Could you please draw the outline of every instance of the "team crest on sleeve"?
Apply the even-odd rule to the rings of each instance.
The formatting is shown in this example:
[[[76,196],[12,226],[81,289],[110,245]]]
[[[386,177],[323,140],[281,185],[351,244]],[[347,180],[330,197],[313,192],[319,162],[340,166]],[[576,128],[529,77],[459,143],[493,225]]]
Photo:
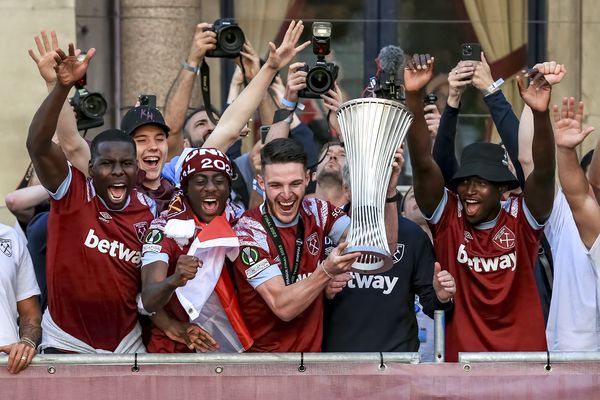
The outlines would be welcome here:
[[[133,226],[139,241],[143,243],[144,241],[144,236],[147,230],[148,224],[145,220],[141,222],[135,223]]]
[[[316,231],[306,238],[306,247],[310,254],[314,256],[318,254],[320,250],[320,246],[317,234]]]
[[[172,201],[170,203],[167,209],[167,212],[165,216],[165,219],[172,218],[175,216],[179,215],[186,211],[186,207],[181,195],[177,195],[179,196],[174,197]]]
[[[402,259],[404,254],[405,246],[403,243],[398,243],[397,246],[396,250],[393,256],[393,263],[397,263],[398,262]]]
[[[147,244],[157,244],[161,242],[164,236],[163,232],[161,230],[157,229],[151,229],[146,236],[144,242]]]
[[[6,239],[0,238],[0,249],[7,257],[11,257],[13,253],[12,250],[12,240],[10,239]]]
[[[502,249],[507,250],[514,248],[516,240],[515,235],[508,227],[504,226],[494,235],[492,240],[496,245]]]
[[[259,253],[257,249],[253,247],[245,247],[241,250],[240,254],[240,258],[243,264],[248,265],[246,266],[251,266],[255,264],[259,261]]]

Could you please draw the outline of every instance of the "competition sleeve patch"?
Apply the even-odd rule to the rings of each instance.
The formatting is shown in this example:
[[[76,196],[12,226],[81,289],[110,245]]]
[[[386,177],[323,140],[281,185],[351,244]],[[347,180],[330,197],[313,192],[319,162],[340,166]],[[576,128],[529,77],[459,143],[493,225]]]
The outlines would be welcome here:
[[[249,267],[245,272],[247,279],[250,279],[254,277],[264,270],[271,266],[270,265],[267,259],[264,259],[260,261]]]
[[[145,244],[149,244],[156,245],[160,243],[163,239],[165,234],[161,231],[163,230],[155,229],[151,229],[147,234],[144,241]]]
[[[259,258],[259,253],[257,249],[253,247],[245,247],[241,250],[240,254],[240,258],[243,264],[244,264],[251,267],[252,266],[258,262]]]

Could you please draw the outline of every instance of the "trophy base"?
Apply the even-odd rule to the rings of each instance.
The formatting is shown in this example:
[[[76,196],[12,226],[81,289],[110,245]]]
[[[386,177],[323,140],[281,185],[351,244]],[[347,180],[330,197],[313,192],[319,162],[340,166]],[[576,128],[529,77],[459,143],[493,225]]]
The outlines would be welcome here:
[[[393,261],[392,257],[388,252],[373,246],[350,246],[345,249],[344,254],[355,252],[359,252],[363,254],[361,256],[352,266],[352,271],[363,274],[376,274],[385,272],[393,267]]]

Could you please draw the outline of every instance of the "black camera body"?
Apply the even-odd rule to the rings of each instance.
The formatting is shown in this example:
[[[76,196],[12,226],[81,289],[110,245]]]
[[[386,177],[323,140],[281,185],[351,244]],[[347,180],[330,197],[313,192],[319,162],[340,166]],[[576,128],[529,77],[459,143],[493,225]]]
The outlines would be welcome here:
[[[306,89],[300,90],[297,96],[304,98],[320,98],[321,94],[325,94],[334,87],[335,80],[337,79],[339,67],[335,64],[326,62],[324,60],[318,59],[315,63],[315,65],[309,68],[306,64],[299,69],[308,73],[306,80],[307,85]]]
[[[216,49],[207,51],[206,55],[207,57],[230,58],[235,58],[239,56],[245,42],[245,35],[234,19],[228,18],[223,18],[215,21],[212,27],[206,30],[215,32],[217,36]]]
[[[73,97],[69,98],[69,102],[76,114],[77,128],[82,131],[101,126],[105,123],[103,117],[107,110],[107,102],[101,93],[93,92],[88,92],[84,85],[85,85],[85,78],[75,85],[76,91]]]
[[[312,26],[312,41],[313,52],[317,57],[315,64],[310,68],[305,64],[300,70],[307,72],[306,82],[307,87],[298,93],[299,97],[308,98],[320,98],[321,95],[326,93],[334,87],[335,80],[337,79],[339,67],[333,63],[329,63],[325,61],[325,56],[330,53],[331,35],[331,23],[327,22],[314,22]]]

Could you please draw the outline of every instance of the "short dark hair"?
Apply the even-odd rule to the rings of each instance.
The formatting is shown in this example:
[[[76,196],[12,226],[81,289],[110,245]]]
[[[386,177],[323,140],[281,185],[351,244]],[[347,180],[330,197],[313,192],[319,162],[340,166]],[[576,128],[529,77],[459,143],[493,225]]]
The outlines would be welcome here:
[[[301,163],[306,169],[307,159],[307,155],[303,148],[296,140],[289,138],[278,138],[266,144],[261,151],[261,164],[263,168],[267,165],[289,163]]]
[[[125,142],[131,144],[134,152],[134,156],[136,156],[136,146],[135,142],[132,137],[123,131],[118,129],[111,129],[103,131],[99,134],[92,140],[90,148],[91,156],[92,163],[99,154],[98,149],[100,144],[106,142]]]
[[[583,170],[587,172],[587,170],[592,161],[594,150],[590,150],[583,156],[580,162],[580,165]]]
[[[195,115],[200,112],[207,112],[207,107],[204,105],[202,105],[188,113],[184,121],[183,127],[185,128],[185,127],[191,118]],[[215,115],[219,118],[221,117],[221,113],[215,108],[211,105],[209,110]]]
[[[320,150],[319,153],[319,161],[323,158],[324,154],[328,151],[330,147],[335,146],[339,146],[343,148],[344,148],[344,143],[339,140],[340,139],[333,138],[332,139],[326,142],[322,145]]]

